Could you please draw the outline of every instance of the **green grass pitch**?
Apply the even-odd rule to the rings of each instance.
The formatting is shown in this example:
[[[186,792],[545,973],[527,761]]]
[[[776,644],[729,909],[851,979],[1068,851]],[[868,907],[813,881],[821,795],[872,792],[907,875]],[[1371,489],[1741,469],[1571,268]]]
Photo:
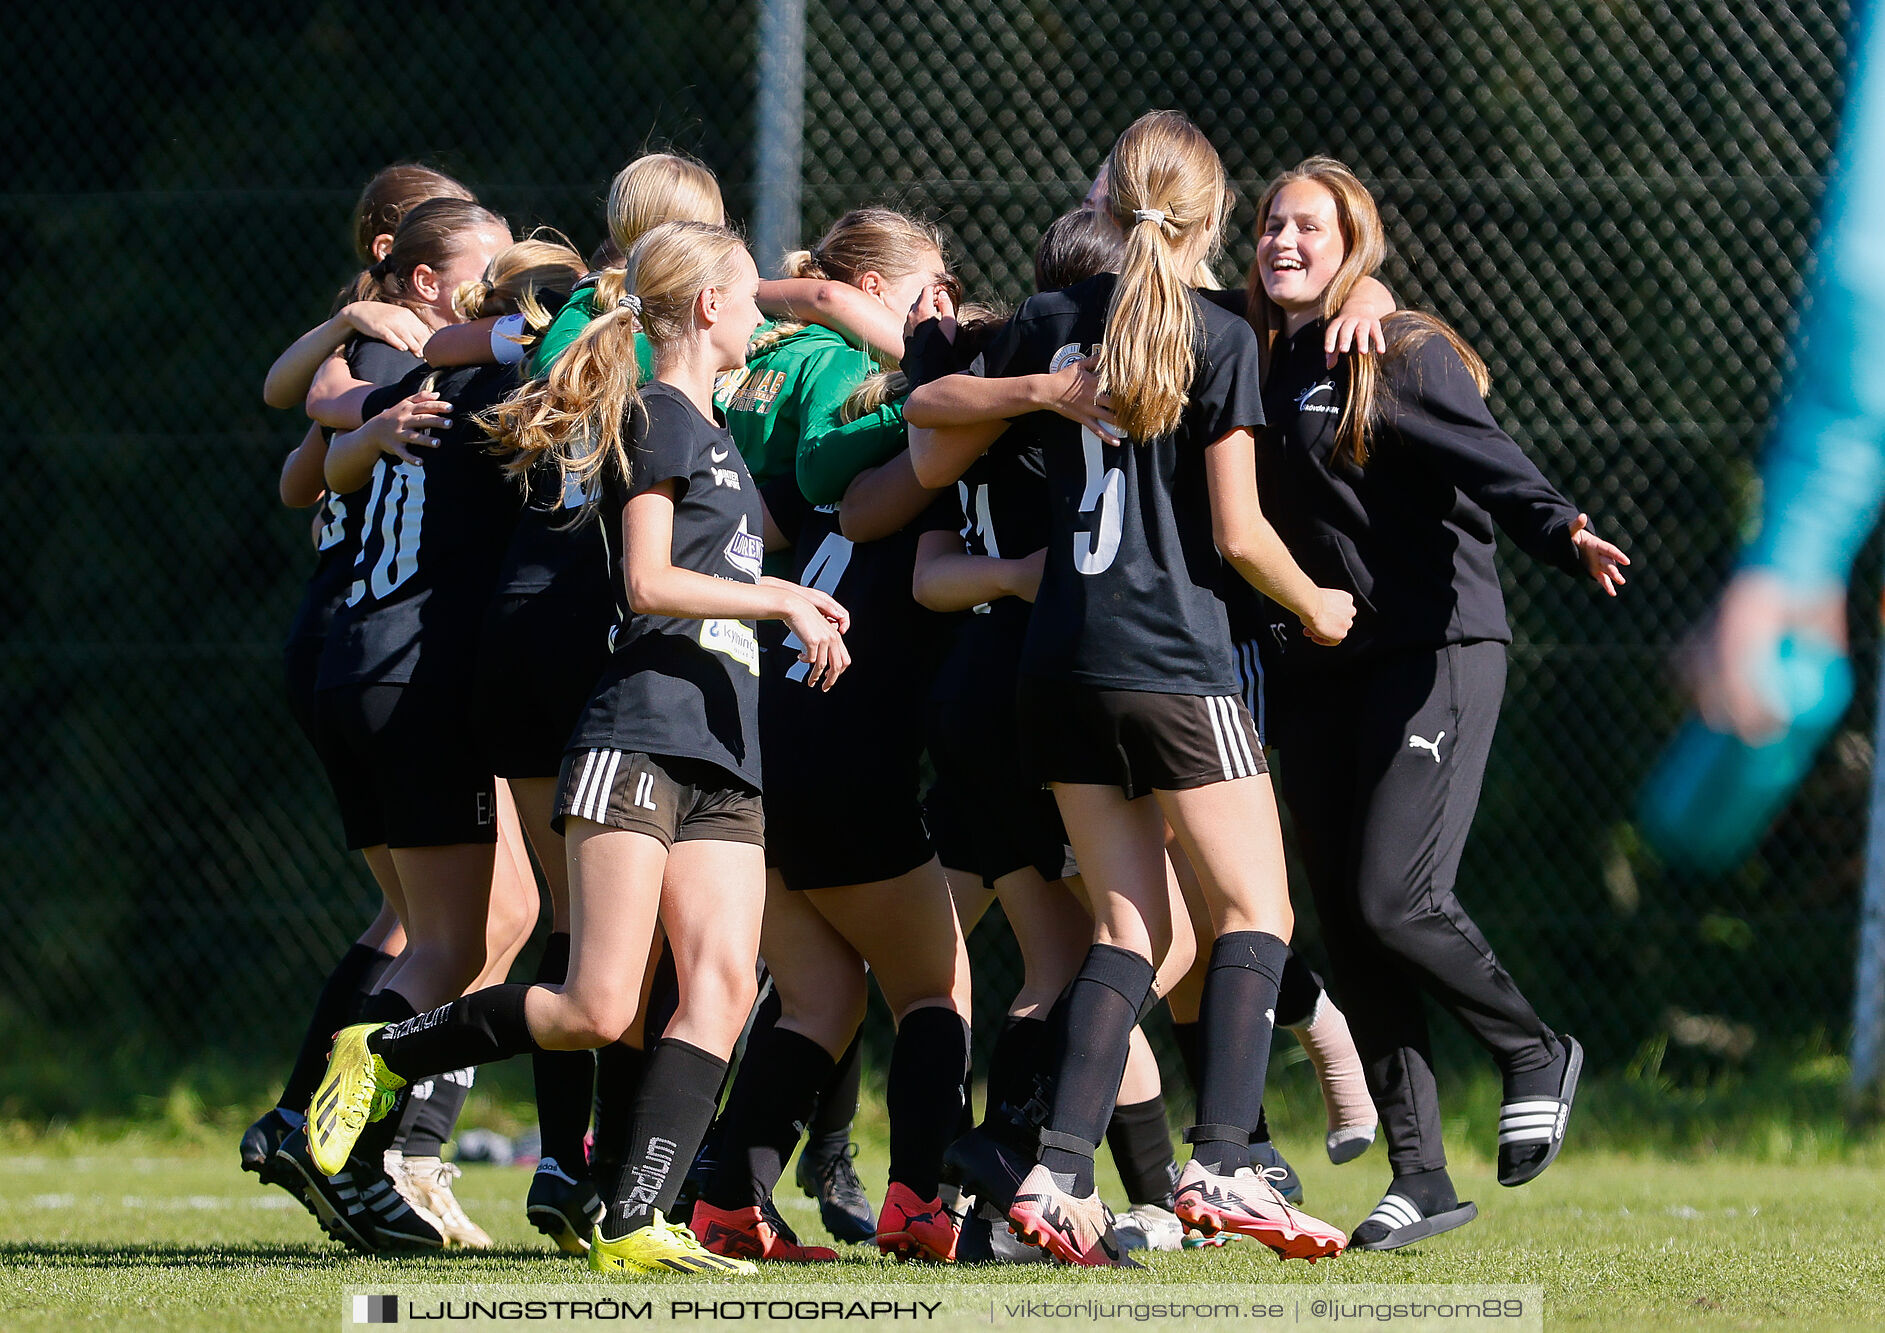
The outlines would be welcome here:
[[[1455,1161],[1462,1195],[1480,1203],[1481,1219],[1458,1233],[1393,1255],[1352,1254],[1317,1266],[1283,1265],[1249,1242],[1214,1251],[1153,1257],[1151,1278],[1174,1283],[1521,1283],[1545,1288],[1547,1326],[1626,1329],[1885,1328],[1885,1167],[1848,1161],[1782,1165],[1735,1157],[1669,1159],[1571,1148],[1546,1176],[1522,1190],[1500,1190],[1486,1161]],[[499,1243],[496,1252],[395,1259],[357,1258],[321,1237],[299,1206],[236,1170],[233,1146],[153,1145],[133,1139],[99,1150],[70,1135],[0,1157],[0,1329],[17,1330],[102,1326],[143,1329],[334,1328],[344,1287],[401,1281],[566,1282],[588,1280],[584,1268],[549,1251],[521,1216],[527,1169],[472,1166],[460,1182],[459,1197]],[[1350,1227],[1365,1214],[1386,1180],[1379,1148],[1343,1169],[1299,1153],[1313,1211]],[[870,1287],[938,1278],[935,1268],[900,1267],[853,1247],[839,1265],[768,1273],[773,1279],[836,1281]],[[1111,1275],[1032,1268],[975,1273],[982,1282],[1108,1281]],[[873,1190],[881,1190],[885,1154],[880,1125],[866,1126],[862,1170]],[[821,1234],[814,1207],[788,1186],[779,1197],[788,1218],[807,1237]]]

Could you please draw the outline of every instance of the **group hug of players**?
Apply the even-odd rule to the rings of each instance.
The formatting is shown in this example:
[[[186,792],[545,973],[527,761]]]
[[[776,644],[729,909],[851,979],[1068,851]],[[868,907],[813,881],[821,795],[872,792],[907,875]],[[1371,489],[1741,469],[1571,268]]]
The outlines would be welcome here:
[[[1536,1015],[1452,891],[1501,702],[1508,630],[1492,552],[1495,522],[1528,553],[1615,590],[1626,564],[1489,416],[1485,363],[1442,321],[1395,307],[1374,275],[1386,250],[1375,201],[1340,162],[1310,158],[1263,192],[1248,286],[1220,291],[1210,275],[1231,203],[1219,155],[1183,115],[1153,112],[1120,136],[1088,198],[1040,239],[1035,294],[1009,316],[964,302],[935,228],[886,208],[858,208],[763,282],[705,166],[670,153],[631,162],[609,191],[609,242],[587,259],[552,232],[520,240],[453,179],[408,165],[369,182],[354,221],[364,272],[269,372],[266,398],[315,422],[282,471],[284,502],[317,506],[318,561],[287,649],[289,697],[386,902],[326,982],[281,1102],[244,1135],[243,1166],[294,1192],[333,1236],[366,1251],[491,1242],[457,1203],[440,1152],[478,1064],[532,1057],[543,1151],[525,1206],[536,1227],[599,1271],[753,1271],[752,1260],[836,1260],[792,1234],[771,1198],[789,1159],[834,1237],[929,1261],[1131,1264],[1127,1251],[1253,1238],[1291,1259],[1402,1246],[1471,1221],[1447,1173],[1422,997],[1451,1012],[1496,1059],[1505,1085],[1497,1148],[1501,1184],[1531,1181],[1559,1154],[1583,1053]],[[1321,1077],[1335,1162],[1385,1137],[1392,1183],[1352,1236],[1311,1215],[1262,1115],[1274,1028],[1295,1032]],[[972,1114],[967,932],[998,897],[1026,970],[990,1048],[984,1112]],[[859,1031],[872,976],[891,1012],[888,1188],[874,1209],[853,1167]],[[1265,745],[1274,745],[1342,1007],[1289,948],[1293,919]],[[1181,1171],[1141,1018],[1167,1001],[1197,1109]],[[554,918],[534,985],[506,980],[537,919],[540,871]],[[1097,1194],[1093,1156],[1107,1142],[1132,1205],[1116,1217]]]

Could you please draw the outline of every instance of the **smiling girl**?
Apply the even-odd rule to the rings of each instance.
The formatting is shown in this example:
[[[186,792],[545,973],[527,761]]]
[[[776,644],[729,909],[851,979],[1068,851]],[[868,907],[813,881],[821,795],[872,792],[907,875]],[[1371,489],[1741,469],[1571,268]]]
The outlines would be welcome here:
[[[1475,1207],[1459,1201],[1447,1173],[1422,995],[1431,996],[1494,1056],[1505,1078],[1498,1150],[1500,1183],[1522,1185],[1557,1157],[1583,1058],[1579,1045],[1543,1024],[1454,894],[1455,876],[1476,806],[1502,696],[1509,631],[1493,556],[1495,523],[1533,557],[1596,582],[1613,597],[1629,558],[1596,535],[1490,416],[1486,365],[1449,326],[1429,315],[1403,311],[1385,319],[1386,353],[1360,352],[1331,368],[1324,358],[1324,324],[1355,284],[1379,266],[1386,248],[1376,204],[1352,171],[1328,158],[1312,158],[1274,180],[1258,204],[1257,257],[1249,278],[1249,317],[1264,357],[1266,430],[1257,462],[1264,510],[1311,578],[1355,595],[1356,625],[1340,646],[1273,631],[1274,609],[1249,596],[1230,599],[1237,638],[1262,649],[1273,739],[1283,753],[1282,792],[1291,809],[1338,984],[1387,1141],[1393,1179],[1385,1198],[1351,1238],[1356,1248],[1391,1249],[1470,1222]]]

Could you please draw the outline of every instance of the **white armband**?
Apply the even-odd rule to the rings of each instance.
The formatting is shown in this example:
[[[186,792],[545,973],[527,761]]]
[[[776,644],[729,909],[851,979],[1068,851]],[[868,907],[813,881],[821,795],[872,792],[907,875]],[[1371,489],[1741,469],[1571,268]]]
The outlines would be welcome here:
[[[491,329],[491,345],[493,356],[498,364],[515,364],[524,360],[529,350],[518,340],[526,333],[525,317],[521,314],[510,314],[499,318]]]

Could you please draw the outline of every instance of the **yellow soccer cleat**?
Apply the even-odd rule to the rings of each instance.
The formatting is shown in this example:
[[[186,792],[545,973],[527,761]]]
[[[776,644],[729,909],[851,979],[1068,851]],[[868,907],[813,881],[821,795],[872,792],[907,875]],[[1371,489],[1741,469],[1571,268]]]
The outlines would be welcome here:
[[[657,1209],[650,1224],[616,1240],[605,1239],[598,1227],[591,1237],[588,1259],[590,1270],[603,1273],[710,1273],[730,1275],[750,1275],[758,1272],[755,1263],[717,1254],[702,1246],[688,1227],[667,1222]]]
[[[327,1071],[317,1087],[307,1115],[306,1130],[310,1154],[316,1167],[330,1177],[343,1169],[354,1146],[367,1123],[381,1119],[390,1111],[396,1092],[405,1086],[405,1080],[387,1069],[380,1057],[367,1049],[366,1038],[385,1024],[360,1024],[344,1028],[336,1034]]]

